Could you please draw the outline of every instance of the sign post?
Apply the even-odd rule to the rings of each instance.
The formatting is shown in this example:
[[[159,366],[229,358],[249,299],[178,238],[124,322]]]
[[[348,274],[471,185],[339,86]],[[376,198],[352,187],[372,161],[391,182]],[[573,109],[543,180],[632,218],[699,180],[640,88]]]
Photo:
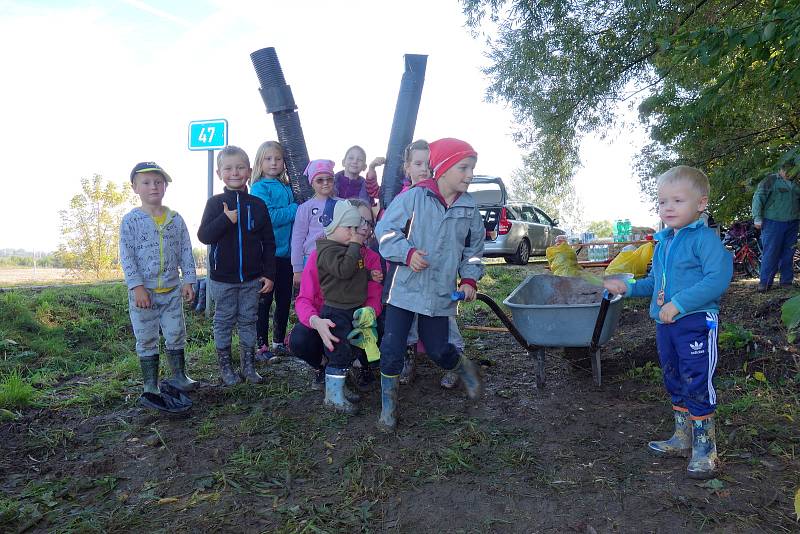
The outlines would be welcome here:
[[[208,198],[213,197],[214,151],[226,147],[228,140],[228,122],[224,119],[193,121],[189,123],[188,140],[188,148],[193,151],[206,150],[208,154]],[[205,312],[206,318],[210,318],[211,306],[210,251],[210,244],[207,248],[206,263],[207,267],[206,284],[206,299]]]

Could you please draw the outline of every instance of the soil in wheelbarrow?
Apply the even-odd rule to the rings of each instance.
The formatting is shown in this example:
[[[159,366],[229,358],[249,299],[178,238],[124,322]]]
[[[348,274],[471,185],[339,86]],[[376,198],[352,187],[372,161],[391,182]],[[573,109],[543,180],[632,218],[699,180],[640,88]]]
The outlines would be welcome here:
[[[647,440],[669,436],[672,416],[659,380],[653,328],[645,301],[627,300],[615,335],[603,349],[604,386],[595,387],[590,373],[570,364],[559,350],[547,351],[547,387],[536,390],[534,364],[508,333],[466,331],[468,356],[484,364],[485,391],[479,403],[466,403],[463,391],[441,389],[442,370],[421,359],[415,383],[401,387],[399,432],[389,437],[375,430],[380,401],[378,388],[365,393],[359,416],[334,415],[321,407],[322,393],[309,390],[309,371],[292,359],[259,368],[267,383],[224,388],[212,385],[192,394],[195,406],[185,418],[167,417],[136,407],[139,383],[132,379],[121,395],[78,408],[66,403],[23,410],[18,418],[0,424],[0,531],[227,532],[723,532],[796,532],[791,501],[798,486],[798,361],[780,326],[779,308],[789,291],[756,294],[754,281],[736,281],[725,299],[722,321],[741,327],[730,348],[721,350],[717,386],[720,404],[718,435],[724,470],[717,480],[705,483],[686,479],[684,459],[654,459],[644,450]],[[211,357],[191,362],[193,376],[216,385],[218,376]],[[499,325],[485,308],[476,306],[462,317],[463,325]],[[81,375],[58,386],[67,393],[77,383],[100,388],[109,378]],[[531,267],[503,267],[491,273],[496,279],[513,275],[520,282]]]

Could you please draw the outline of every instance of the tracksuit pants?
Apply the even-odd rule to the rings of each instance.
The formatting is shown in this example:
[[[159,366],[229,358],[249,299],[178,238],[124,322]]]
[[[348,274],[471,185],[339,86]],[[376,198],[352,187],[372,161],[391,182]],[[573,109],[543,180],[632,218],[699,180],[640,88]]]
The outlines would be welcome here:
[[[714,413],[716,405],[716,394],[713,384],[713,378],[717,362],[718,314],[701,312],[688,315],[670,324],[657,324],[657,345],[664,383],[674,406],[688,409],[691,416],[700,417]]]
[[[134,291],[129,289],[129,311],[136,342],[136,352],[139,357],[146,356],[151,356],[159,353],[159,329],[164,334],[166,350],[179,350],[185,348],[186,332],[181,291],[178,287],[166,293],[159,293],[147,288],[151,302],[151,308],[137,308],[135,302]]]
[[[385,308],[385,318],[384,333],[380,346],[381,357],[380,361],[381,373],[387,376],[398,376],[402,370],[408,335],[416,313],[392,305],[388,303]],[[456,347],[448,341],[449,329],[447,316],[431,317],[417,313],[417,319],[419,339],[424,343],[428,357],[442,368],[449,370],[455,368],[458,363],[460,356]]]
[[[766,286],[771,285],[776,273],[780,271],[780,283],[786,285],[793,283],[793,255],[798,236],[798,228],[800,224],[798,220],[784,221],[777,221],[765,218],[762,223],[761,235],[762,253],[760,276],[760,284]]]

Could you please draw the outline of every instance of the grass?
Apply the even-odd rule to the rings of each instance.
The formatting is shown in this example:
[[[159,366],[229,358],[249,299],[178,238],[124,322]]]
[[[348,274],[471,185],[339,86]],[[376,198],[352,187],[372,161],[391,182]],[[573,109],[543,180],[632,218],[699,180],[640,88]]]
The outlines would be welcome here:
[[[0,408],[12,409],[17,408],[22,408],[30,405],[36,398],[38,393],[28,381],[21,377],[17,370],[12,370],[10,373],[0,379]]]

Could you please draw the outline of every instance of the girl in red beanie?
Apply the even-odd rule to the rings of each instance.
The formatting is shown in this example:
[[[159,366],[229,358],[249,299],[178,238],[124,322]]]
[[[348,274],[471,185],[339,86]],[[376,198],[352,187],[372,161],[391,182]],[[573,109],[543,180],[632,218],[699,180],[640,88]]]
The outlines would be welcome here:
[[[418,314],[418,332],[430,358],[444,369],[455,371],[461,378],[470,399],[476,399],[481,393],[481,382],[474,364],[460,353],[448,340],[448,319],[457,313],[457,305],[449,296],[457,288],[464,292],[468,301],[475,300],[477,282],[483,275],[482,257],[485,233],[483,221],[475,201],[467,192],[477,160],[477,152],[467,143],[458,139],[446,138],[430,143],[430,162],[433,178],[422,182],[394,199],[375,229],[382,257],[399,264],[388,290],[384,332],[381,344],[382,411],[378,423],[379,428],[389,431],[396,429],[399,376],[402,370],[407,338],[414,314]]]

